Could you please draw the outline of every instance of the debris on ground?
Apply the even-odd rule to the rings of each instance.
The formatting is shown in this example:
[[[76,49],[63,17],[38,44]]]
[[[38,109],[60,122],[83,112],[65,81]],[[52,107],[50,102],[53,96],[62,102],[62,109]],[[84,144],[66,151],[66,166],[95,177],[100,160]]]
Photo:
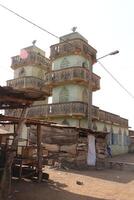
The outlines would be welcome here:
[[[81,185],[83,185],[83,182],[79,181],[76,181],[76,184]]]

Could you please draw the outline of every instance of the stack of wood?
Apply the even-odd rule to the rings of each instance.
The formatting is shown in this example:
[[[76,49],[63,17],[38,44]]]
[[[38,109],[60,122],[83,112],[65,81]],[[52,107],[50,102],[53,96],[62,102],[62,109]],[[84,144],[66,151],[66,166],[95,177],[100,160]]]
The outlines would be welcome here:
[[[35,146],[25,146],[27,147],[23,146],[22,148],[22,152],[21,153],[23,158],[32,158],[37,157],[37,147]]]
[[[98,138],[96,135],[96,164],[98,168],[104,168],[105,166],[106,152],[106,137],[99,136]]]
[[[52,164],[53,165],[58,162],[58,163],[69,162],[74,162],[74,160],[76,156],[76,151],[78,132],[73,128],[66,128],[50,127],[42,126],[41,130],[42,136],[42,146],[46,149],[48,153],[47,157],[44,157],[48,160],[48,164]],[[30,138],[31,142],[36,143],[36,131],[34,126],[32,126],[30,130]],[[45,156],[47,155],[42,155]]]
[[[88,146],[87,135],[81,135],[78,130],[70,127],[66,128],[52,127],[41,126],[42,140],[42,146],[46,149],[47,155],[43,155],[45,158],[45,162],[47,159],[47,164],[52,165],[59,163],[59,166],[64,165],[68,167],[75,167],[79,168],[87,166],[87,160]],[[96,150],[97,164],[98,166],[103,165],[104,165],[105,161],[106,139],[104,135],[104,137],[96,135]],[[33,125],[30,129],[30,140],[34,143],[36,143],[36,130]]]
[[[79,168],[87,165],[87,159],[88,145],[87,137],[79,137],[78,140],[77,149],[76,164],[78,168],[79,166]]]

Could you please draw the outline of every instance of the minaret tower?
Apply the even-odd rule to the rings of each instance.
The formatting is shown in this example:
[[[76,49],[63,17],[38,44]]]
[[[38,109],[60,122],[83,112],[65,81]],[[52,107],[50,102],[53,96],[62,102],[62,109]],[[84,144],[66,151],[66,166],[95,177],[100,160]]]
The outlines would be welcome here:
[[[22,49],[21,48],[20,55],[19,55],[12,57],[12,60],[11,67],[14,71],[14,79],[10,80],[7,81],[7,86],[10,86],[16,89],[21,90],[27,91],[34,96],[39,95],[39,93],[44,93],[44,96],[50,96],[49,91],[48,89],[43,87],[44,83],[44,74],[49,71],[51,70],[51,66],[50,61],[49,59],[45,57],[45,52],[39,48],[35,46],[36,40],[34,40],[33,43],[33,45]],[[47,99],[45,102],[47,103]]]
[[[82,35],[75,31],[76,29],[72,28],[73,32],[64,36],[60,37],[59,43],[51,46],[51,53],[50,57],[52,61],[52,72],[48,73],[45,77],[46,81],[45,82],[48,87],[52,90],[52,99],[51,116],[51,120],[55,121],[61,124],[66,124],[72,126],[78,127],[91,128],[92,114],[92,92],[100,89],[100,77],[92,72],[92,67],[96,60],[96,50],[88,44],[88,42]]]

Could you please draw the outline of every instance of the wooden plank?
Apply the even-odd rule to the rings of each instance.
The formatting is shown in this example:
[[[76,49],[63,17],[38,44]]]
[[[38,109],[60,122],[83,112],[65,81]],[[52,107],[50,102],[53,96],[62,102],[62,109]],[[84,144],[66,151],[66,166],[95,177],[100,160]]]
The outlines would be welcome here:
[[[18,140],[22,132],[22,129],[25,123],[27,114],[27,109],[23,109],[21,115],[18,126],[17,127],[16,134],[15,132],[14,137],[11,147],[8,152],[6,161],[3,175],[1,183],[1,189],[0,193],[1,197],[2,200],[6,200],[7,199],[9,194],[10,194],[11,182],[11,168],[14,158],[16,154],[17,144],[18,146]]]
[[[37,150],[38,164],[38,182],[40,183],[42,179],[42,146],[41,143],[42,139],[41,135],[42,137],[41,132],[41,125],[37,125]]]
[[[12,96],[7,95],[3,96],[4,95],[0,96],[0,102],[4,102],[3,101],[8,102],[12,102],[16,103],[14,102],[18,103],[27,104],[31,104],[33,101],[25,99],[26,98],[22,99],[24,98],[19,98]]]
[[[46,147],[44,148],[50,152],[59,152],[60,147],[58,146],[60,145],[54,144],[45,144],[42,146]]]

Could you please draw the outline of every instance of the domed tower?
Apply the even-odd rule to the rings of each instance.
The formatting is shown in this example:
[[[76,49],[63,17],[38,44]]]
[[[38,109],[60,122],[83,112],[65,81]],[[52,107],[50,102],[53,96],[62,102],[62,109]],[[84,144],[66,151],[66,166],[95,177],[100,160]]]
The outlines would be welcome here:
[[[52,91],[52,103],[51,110],[49,115],[53,121],[57,122],[61,124],[66,124],[72,126],[78,127],[91,128],[92,114],[92,92],[100,89],[100,77],[92,72],[92,67],[96,60],[96,55],[97,51],[93,47],[89,45],[87,40],[83,36],[77,32],[73,32],[61,37],[59,43],[51,46],[51,52],[50,57],[52,61],[52,72],[46,74],[45,79],[45,83]]]

